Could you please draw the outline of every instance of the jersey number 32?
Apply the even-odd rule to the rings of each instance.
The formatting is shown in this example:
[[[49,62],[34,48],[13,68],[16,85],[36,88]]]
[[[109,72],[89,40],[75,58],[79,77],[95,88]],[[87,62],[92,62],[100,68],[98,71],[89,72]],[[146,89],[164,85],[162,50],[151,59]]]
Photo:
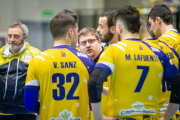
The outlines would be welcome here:
[[[60,84],[57,84],[58,89],[59,87],[59,91],[60,95],[58,97],[58,91],[57,89],[53,89],[53,96],[54,100],[62,100],[66,97],[66,100],[79,100],[79,96],[73,96],[74,93],[79,83],[79,75],[76,73],[70,73],[65,76],[63,74],[59,73],[56,73],[52,75],[52,83],[57,83],[57,81],[58,79],[56,78],[59,78],[59,82],[58,83]],[[63,86],[65,82],[71,82],[71,78],[74,77],[74,82],[72,86],[71,87],[71,88],[68,93],[67,96],[65,96],[65,90],[64,86]],[[66,80],[65,78],[66,76]]]

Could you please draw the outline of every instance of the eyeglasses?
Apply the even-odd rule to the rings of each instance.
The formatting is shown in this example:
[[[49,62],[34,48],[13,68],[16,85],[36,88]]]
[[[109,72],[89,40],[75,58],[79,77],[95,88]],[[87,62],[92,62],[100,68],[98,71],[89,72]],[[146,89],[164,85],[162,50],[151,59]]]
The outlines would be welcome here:
[[[93,44],[95,41],[96,40],[98,39],[89,39],[86,41],[82,41],[78,43],[82,46],[84,46],[88,43],[87,42],[90,44]]]

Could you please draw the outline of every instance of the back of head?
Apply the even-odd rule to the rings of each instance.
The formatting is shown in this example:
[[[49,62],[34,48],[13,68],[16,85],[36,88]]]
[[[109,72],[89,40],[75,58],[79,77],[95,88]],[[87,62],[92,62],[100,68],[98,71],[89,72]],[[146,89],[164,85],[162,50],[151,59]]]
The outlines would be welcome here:
[[[74,29],[76,27],[77,19],[76,19],[72,16],[68,14],[60,13],[56,15],[50,22],[50,30],[54,40],[56,39],[63,38],[65,37],[69,28],[73,28]]]
[[[72,12],[72,11],[65,9],[58,13],[59,14],[63,14],[61,13],[71,15],[73,17],[75,17],[73,18],[77,20],[77,15]]]
[[[169,25],[173,23],[173,17],[171,11],[166,5],[162,4],[158,4],[154,6],[149,13],[148,18],[154,19],[152,20],[155,22],[156,17],[160,17],[163,21],[165,24]]]
[[[97,40],[100,40],[100,37],[97,31],[96,30],[96,29],[89,27],[85,27],[87,28],[83,28],[79,31],[78,36],[78,43],[79,41],[80,36],[81,36],[85,35],[90,34],[95,36]]]
[[[123,7],[118,10],[117,11],[114,16],[114,23],[117,23],[115,22],[119,21],[123,24],[120,24],[125,27],[127,30],[128,31],[132,33],[139,33],[140,25],[140,15],[138,10],[134,7],[130,5],[127,5]]]
[[[117,10],[110,10],[106,11],[102,13],[101,13],[100,17],[107,17],[107,24],[109,28],[114,25],[115,25],[113,22],[113,17],[116,11]]]
[[[26,25],[21,23],[22,22],[14,22],[8,27],[10,28],[14,28],[18,27],[18,28],[22,29],[23,34],[23,38],[26,38],[24,37],[28,36],[28,27]]]

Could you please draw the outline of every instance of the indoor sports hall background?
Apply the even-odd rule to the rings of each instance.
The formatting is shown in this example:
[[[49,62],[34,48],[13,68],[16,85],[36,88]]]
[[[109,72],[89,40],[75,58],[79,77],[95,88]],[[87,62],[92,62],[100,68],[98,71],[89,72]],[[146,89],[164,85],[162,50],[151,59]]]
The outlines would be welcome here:
[[[92,27],[97,28],[98,24],[98,20],[100,13],[104,11],[104,10],[113,9],[117,9],[122,6],[128,4],[136,6],[139,9],[140,13],[144,15],[147,20],[147,15],[149,11],[153,5],[159,2],[167,4],[171,9],[173,13],[174,17],[174,26],[179,32],[180,28],[180,0],[0,0],[0,47],[5,44],[6,32],[8,28],[8,25],[14,21],[21,21],[28,26],[29,30],[28,42],[33,46],[34,46],[42,50],[52,47],[53,42],[52,39],[49,29],[49,23],[53,16],[65,8],[73,11],[78,15],[79,19],[79,29],[83,28],[84,27]]]
[[[38,48],[43,51],[44,50],[52,47],[53,43],[53,40],[49,29],[49,25],[50,21],[56,14],[64,9],[68,9],[74,12],[78,15],[79,20],[78,21],[79,26],[79,30],[84,27],[93,27],[97,29],[99,16],[103,11],[111,9],[117,9],[121,7],[122,6],[129,4],[134,6],[138,8],[139,11],[145,18],[147,21],[147,16],[151,8],[157,3],[163,3],[169,6],[173,14],[174,19],[173,24],[175,29],[176,28],[180,33],[180,0],[0,0],[0,49],[5,43],[6,45],[6,39],[8,27],[12,22],[16,21],[20,21],[28,26],[29,30],[29,33],[27,41],[33,46]],[[148,24],[147,22],[148,27],[150,27]]]

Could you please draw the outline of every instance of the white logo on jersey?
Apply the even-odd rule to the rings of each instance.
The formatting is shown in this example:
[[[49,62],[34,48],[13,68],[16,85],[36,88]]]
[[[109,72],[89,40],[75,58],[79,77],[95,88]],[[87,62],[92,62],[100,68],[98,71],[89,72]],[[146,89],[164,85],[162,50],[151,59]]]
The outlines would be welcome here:
[[[31,55],[29,54],[25,54],[23,58],[23,60],[31,60]]]
[[[82,57],[88,58],[87,55],[83,54],[84,53],[77,52],[77,56]]]
[[[166,110],[169,103],[169,101],[166,101],[164,104],[164,108],[159,108],[161,115],[163,112],[164,114]]]
[[[121,109],[123,110],[119,111],[119,115],[123,116],[124,115],[129,115],[139,113],[151,113],[156,114],[156,111],[154,109],[150,108],[151,109],[147,109],[143,108],[146,106],[144,104],[138,101],[131,106],[133,108],[125,109]]]
[[[102,53],[100,56],[100,58],[104,56],[105,54],[106,53]]]
[[[170,60],[170,64],[172,65],[175,64],[171,61],[173,60]]]
[[[52,117],[52,118],[49,119],[51,120],[83,120],[79,117],[72,117],[73,113],[72,115],[71,111],[65,110],[62,111],[64,112],[60,112],[59,115],[61,118],[57,117],[57,118]]]
[[[160,52],[160,50],[156,48],[152,47],[151,46],[152,51]]]

